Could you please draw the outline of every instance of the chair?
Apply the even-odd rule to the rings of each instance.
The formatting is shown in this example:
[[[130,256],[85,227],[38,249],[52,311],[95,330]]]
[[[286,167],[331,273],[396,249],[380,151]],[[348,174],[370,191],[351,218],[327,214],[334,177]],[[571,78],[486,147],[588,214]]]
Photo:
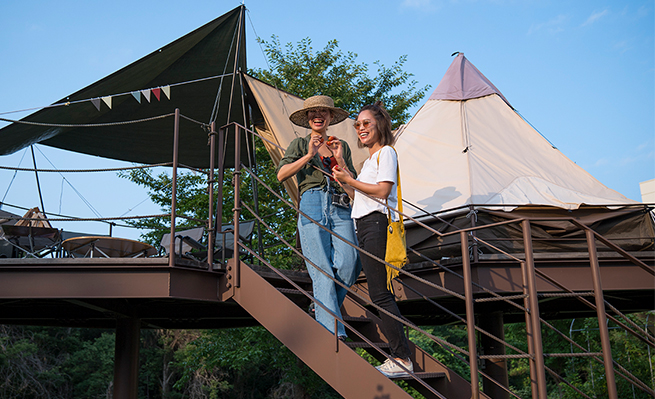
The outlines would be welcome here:
[[[200,227],[182,231],[176,232],[174,243],[174,251],[176,255],[196,259],[192,252],[194,250],[206,251],[206,246],[200,243],[204,234],[204,228]],[[160,248],[165,251],[165,255],[170,255],[169,245],[170,247],[170,233],[164,234],[160,243]]]
[[[225,224],[221,226],[221,231],[217,232],[216,241],[216,247],[215,254],[221,254],[221,263],[225,264],[225,259],[233,257],[234,251],[234,232],[232,224]],[[248,246],[252,246],[252,237],[256,221],[252,220],[248,221],[239,222],[239,240]],[[239,251],[239,256],[248,256],[252,261],[252,256],[246,251]]]
[[[41,258],[48,255],[55,256],[59,252],[62,239],[62,232],[58,229],[52,227],[46,217],[38,208],[31,208],[20,220],[14,224],[8,223],[10,219],[4,218],[0,227],[0,238],[3,242],[2,248],[0,256],[16,258],[19,257],[30,257]],[[35,220],[24,220],[26,219],[37,219]]]

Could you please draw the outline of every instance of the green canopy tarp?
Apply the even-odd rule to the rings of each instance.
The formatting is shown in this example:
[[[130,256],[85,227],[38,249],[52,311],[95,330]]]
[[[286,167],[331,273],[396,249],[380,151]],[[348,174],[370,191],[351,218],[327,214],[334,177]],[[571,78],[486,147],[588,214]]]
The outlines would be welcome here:
[[[244,19],[246,7],[240,6],[131,64],[43,109],[0,129],[0,155],[10,154],[32,144],[38,143],[71,151],[131,162],[150,164],[172,162],[174,117],[156,118],[163,115],[172,114],[177,107],[183,116],[180,121],[179,163],[204,168],[209,166],[208,132],[196,122],[209,123],[215,120],[217,128],[233,121],[244,125],[244,110],[240,80],[237,71],[246,71],[246,57]],[[225,165],[232,167],[234,149],[233,140],[227,139]],[[36,122],[44,125],[31,125],[20,122]],[[137,123],[125,123],[144,119],[148,121]],[[105,124],[108,126],[78,126]],[[243,160],[247,154],[244,145]]]

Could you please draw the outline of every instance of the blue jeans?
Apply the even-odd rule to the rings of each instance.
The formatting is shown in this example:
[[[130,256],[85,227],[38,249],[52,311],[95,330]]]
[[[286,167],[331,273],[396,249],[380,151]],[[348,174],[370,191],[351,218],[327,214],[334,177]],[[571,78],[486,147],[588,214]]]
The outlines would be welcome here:
[[[361,270],[361,264],[358,257],[358,250],[342,240],[346,240],[357,246],[353,220],[350,216],[350,210],[332,205],[330,193],[319,188],[309,189],[303,193],[300,202],[300,210],[306,215],[335,233],[343,239],[332,235],[305,217],[301,215],[298,222],[298,227],[303,254],[317,266],[315,267],[306,260],[306,265],[313,284],[313,294],[315,299],[335,314],[341,318],[340,309],[347,291],[316,268],[318,267],[330,276],[349,287],[354,284]],[[334,334],[335,318],[320,306],[315,305],[316,320]],[[346,331],[342,323],[338,323],[337,332],[338,336],[346,336]]]

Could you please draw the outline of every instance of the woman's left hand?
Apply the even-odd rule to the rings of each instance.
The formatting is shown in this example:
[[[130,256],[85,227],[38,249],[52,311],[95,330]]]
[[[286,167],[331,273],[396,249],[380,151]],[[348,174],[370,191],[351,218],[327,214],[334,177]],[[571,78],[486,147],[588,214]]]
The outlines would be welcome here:
[[[347,179],[352,179],[352,174],[348,169],[347,167],[341,167],[338,165],[334,167],[333,167],[332,171],[333,173],[333,177],[341,183],[347,183]]]

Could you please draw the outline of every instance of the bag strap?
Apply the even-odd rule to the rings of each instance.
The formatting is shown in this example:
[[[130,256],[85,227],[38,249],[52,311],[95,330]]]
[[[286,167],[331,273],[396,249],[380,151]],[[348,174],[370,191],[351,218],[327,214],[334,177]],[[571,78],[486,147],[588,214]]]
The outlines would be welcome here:
[[[404,222],[402,213],[403,212],[402,199],[401,184],[399,167],[399,163],[397,158],[397,204],[399,212],[399,220],[402,224]],[[388,222],[391,223],[392,221],[391,216],[391,212],[390,208],[387,208],[388,218]],[[378,168],[379,170],[379,163],[380,153],[382,149],[381,148],[378,152],[377,160]],[[397,152],[393,146],[389,146],[396,154],[396,158],[398,157]],[[385,201],[388,207],[388,197]]]

